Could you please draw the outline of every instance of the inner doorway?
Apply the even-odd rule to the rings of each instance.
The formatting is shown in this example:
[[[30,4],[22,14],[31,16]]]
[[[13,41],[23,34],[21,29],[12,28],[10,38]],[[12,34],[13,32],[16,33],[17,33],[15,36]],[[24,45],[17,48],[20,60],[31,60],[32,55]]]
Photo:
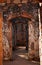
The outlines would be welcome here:
[[[26,19],[21,17],[21,18],[15,18],[15,19],[14,18],[10,20],[12,22],[12,49],[13,51],[16,50],[17,52],[16,55],[17,55],[17,53],[19,53],[21,55],[21,52],[22,54],[27,54],[28,55],[27,53],[28,53],[28,19]],[[26,55],[22,55],[22,56],[25,56],[25,58],[28,58],[28,56],[26,57]],[[14,52],[13,53],[14,54]],[[18,52],[19,51],[19,52]]]
[[[14,50],[16,46],[25,46],[27,51],[28,49],[28,20],[26,20],[22,18],[23,19],[14,19],[10,20],[12,21],[12,42],[13,48]]]

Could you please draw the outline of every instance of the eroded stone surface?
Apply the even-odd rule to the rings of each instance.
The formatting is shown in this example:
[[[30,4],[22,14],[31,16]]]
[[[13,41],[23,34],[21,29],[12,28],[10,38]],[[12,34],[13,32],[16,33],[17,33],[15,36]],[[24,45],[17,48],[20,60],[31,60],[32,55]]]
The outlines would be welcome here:
[[[9,22],[8,20],[10,20],[8,18],[11,18],[12,19],[13,17],[10,17],[13,16],[13,14],[17,16],[20,16],[20,14],[24,12],[24,13],[27,13],[27,14],[29,13],[30,15],[32,15],[32,18],[30,18],[31,19],[31,21],[30,20],[28,21],[28,26],[30,27],[28,29],[29,30],[29,48],[28,48],[29,49],[29,53],[32,53],[35,57],[38,57],[39,55],[38,53],[39,52],[39,41],[38,40],[39,40],[39,21],[38,21],[38,8],[39,8],[39,6],[38,3],[32,3],[30,2],[31,3],[23,4],[21,5],[21,7],[18,6],[18,5],[15,4],[17,6],[11,5],[9,4],[10,6],[8,7],[7,11],[4,12],[4,20],[6,20],[6,21],[4,21],[4,24],[3,24],[3,30],[4,30],[4,32],[3,33],[4,33],[4,37],[6,37],[7,40],[6,40],[6,43],[5,44],[8,43],[9,48],[11,44],[10,42],[10,45],[9,45],[9,40],[10,38],[8,39],[8,36],[7,35],[8,33],[7,32],[9,32],[11,30],[8,28],[8,24],[7,23],[5,24],[5,22]],[[32,53],[32,51],[35,51]],[[6,33],[5,31],[7,31]],[[32,49],[32,47],[34,48]],[[17,7],[15,8],[15,7]],[[7,11],[9,11],[7,12]],[[12,15],[10,16],[10,15]],[[7,34],[5,35],[5,34]],[[32,45],[34,45],[32,46]],[[7,6],[8,6],[8,5]],[[9,30],[8,30],[9,29]],[[5,32],[5,33],[4,32]],[[12,42],[12,41],[11,42]],[[7,55],[7,54],[6,54]],[[31,55],[31,54],[30,54]]]

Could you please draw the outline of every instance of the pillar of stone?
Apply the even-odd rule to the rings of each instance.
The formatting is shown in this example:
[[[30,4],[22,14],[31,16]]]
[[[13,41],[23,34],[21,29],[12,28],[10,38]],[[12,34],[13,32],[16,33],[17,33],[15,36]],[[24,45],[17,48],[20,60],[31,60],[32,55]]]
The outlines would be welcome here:
[[[39,23],[40,27],[40,32],[39,43],[39,48],[40,60],[40,65],[42,65],[42,34],[41,23]]]
[[[12,23],[10,23],[8,35],[9,43],[10,48],[10,52],[9,55],[10,53],[9,59],[12,59]]]
[[[0,11],[0,65],[2,65],[3,56],[2,45],[2,13]]]
[[[2,29],[3,33],[3,58],[4,60],[8,60],[12,58],[12,30],[11,27],[12,29],[12,24],[11,23],[7,23],[10,21],[6,22],[8,21],[3,21],[3,31]]]
[[[42,6],[41,9],[38,10],[39,14],[39,51],[40,61],[40,65],[42,65],[42,17],[41,19],[42,13],[41,14],[42,8]]]
[[[34,44],[35,43],[34,40],[34,31],[33,22],[31,21],[28,22],[29,32],[29,46],[28,57],[30,59],[34,58],[35,53]]]
[[[37,4],[33,3],[32,2],[32,6],[30,3],[30,5],[32,9],[28,12],[31,12],[31,15],[33,15],[33,18],[31,18],[31,21],[28,21],[28,26],[29,28],[28,27],[29,31],[29,46],[28,57],[32,59],[35,59],[36,61],[36,57],[38,60],[39,54],[39,25],[38,12],[39,4],[35,3]],[[35,12],[35,16],[34,14]]]

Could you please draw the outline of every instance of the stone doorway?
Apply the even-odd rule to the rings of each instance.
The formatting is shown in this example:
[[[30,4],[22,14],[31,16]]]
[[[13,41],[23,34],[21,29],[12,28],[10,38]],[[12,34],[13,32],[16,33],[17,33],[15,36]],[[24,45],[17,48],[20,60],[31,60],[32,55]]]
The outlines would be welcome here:
[[[26,18],[23,18],[24,17],[12,18],[12,19],[10,19],[10,21],[12,25],[12,50],[14,50],[12,51],[14,55],[13,56],[15,55],[16,56],[17,55],[18,56],[18,53],[21,55],[22,53],[25,59],[28,59],[28,37],[29,37],[28,34],[29,32],[28,32],[28,21],[29,19]],[[16,54],[14,53],[16,51],[18,52]],[[20,51],[19,53],[18,51]],[[20,49],[20,50],[19,50]],[[14,51],[14,52],[13,51]]]
[[[27,20],[23,18],[18,18],[14,19],[11,19],[12,27],[12,46],[14,50],[16,46],[26,46],[26,50],[28,50],[28,18]]]
[[[24,21],[24,19],[26,20],[26,24],[27,24],[27,18],[31,19],[31,21],[29,21],[29,32],[30,34],[29,34],[29,52],[30,54],[29,54],[31,58],[31,54],[33,52],[33,56],[36,56],[37,57],[38,56],[38,47],[37,47],[39,44],[38,44],[38,37],[39,37],[38,31],[40,30],[38,28],[39,28],[39,24],[38,24],[39,22],[38,22],[38,15],[36,15],[36,14],[39,14],[37,13],[38,12],[38,6],[36,7],[36,6],[32,6],[32,7],[35,7],[33,8],[33,11],[31,11],[32,9],[30,11],[27,12],[27,11],[26,12],[23,10],[23,14],[22,11],[19,11],[19,13],[16,12],[17,10],[15,11],[15,13],[13,13],[13,11],[10,11],[11,9],[10,10],[8,9],[8,12],[6,12],[5,17],[7,19],[8,16],[8,19],[6,23],[9,23],[9,21],[8,20],[13,18],[15,21],[17,18],[19,21],[16,22],[14,21],[15,26],[17,25],[17,22],[20,24],[19,22],[22,22],[21,20],[22,20],[21,18],[23,18],[23,23],[25,23]],[[11,35],[9,34],[9,36],[8,36],[9,38],[6,38],[9,39],[8,41],[8,44],[11,44],[9,45],[9,49],[11,47],[11,51],[12,51],[12,43],[14,43],[12,42],[12,37],[11,37],[11,40],[10,37],[12,34]],[[22,7],[18,7],[19,8],[19,10],[21,10],[22,7],[23,7],[24,10],[23,4]],[[31,13],[31,16],[30,16],[30,14],[28,14],[29,12]],[[11,28],[12,26],[10,26],[10,24],[9,24],[9,27]],[[12,29],[11,29],[11,33],[12,33]],[[13,24],[11,23],[11,25],[13,25],[14,26]],[[26,31],[26,34],[28,31]],[[16,42],[17,42],[17,39],[16,39]],[[9,54],[10,54],[10,51],[9,51]],[[7,15],[7,13],[9,14]],[[33,19],[32,17],[34,17]],[[13,22],[10,20],[11,22]],[[16,29],[18,29],[15,27]],[[17,31],[15,31],[17,33]],[[26,37],[28,39],[28,37]],[[28,42],[28,40],[26,40]],[[14,35],[17,36],[17,35]],[[29,9],[27,8],[29,10]],[[9,13],[9,12],[11,12]],[[34,14],[35,13],[35,15]],[[31,17],[31,16],[33,16]],[[26,36],[27,36],[28,34]],[[20,37],[18,36],[18,37]],[[26,5],[25,5],[26,6]],[[10,6],[11,7],[11,6]],[[12,6],[13,7],[13,6]],[[12,9],[13,9],[13,8]],[[25,19],[26,18],[26,19]],[[23,25],[23,24],[22,24]],[[20,26],[21,27],[21,26]],[[14,28],[14,27],[13,27]],[[26,28],[27,29],[27,28]],[[6,30],[5,30],[6,31]],[[19,39],[20,40],[20,39]],[[9,42],[10,41],[10,42]],[[14,45],[13,45],[14,46]],[[27,46],[28,46],[28,45]],[[33,48],[32,48],[33,47]]]

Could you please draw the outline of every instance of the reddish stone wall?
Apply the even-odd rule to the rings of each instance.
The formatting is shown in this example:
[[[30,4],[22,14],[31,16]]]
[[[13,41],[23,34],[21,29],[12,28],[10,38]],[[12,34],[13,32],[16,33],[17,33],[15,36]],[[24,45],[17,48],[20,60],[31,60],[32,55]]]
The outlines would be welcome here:
[[[8,3],[9,3],[13,0],[5,0],[0,0],[1,4],[2,3],[6,1]],[[18,0],[14,0],[12,1],[16,3],[20,3],[20,0],[16,1]],[[30,0],[32,1],[36,2],[34,1],[39,2],[37,1],[42,2],[41,0]],[[22,0],[23,3],[26,3],[28,1],[26,0]]]
[[[39,32],[38,34],[39,30],[38,29],[39,27],[36,21],[35,24],[33,21],[29,21],[29,54],[32,59],[33,55],[35,57],[39,57],[39,38],[38,36]],[[33,26],[35,25],[36,22],[37,27]],[[38,23],[39,23],[39,22],[38,21]]]
[[[10,59],[12,55],[11,56],[12,52],[12,34],[11,27],[11,23],[8,24],[8,22],[4,22],[3,20],[3,50],[4,54],[3,52],[4,60],[9,60]],[[11,52],[10,53],[10,51],[11,51]]]
[[[2,65],[3,60],[2,62],[3,58],[3,54],[2,43],[2,23],[3,19],[2,16],[2,12],[0,12],[0,65]]]
[[[40,61],[40,65],[42,65],[42,6],[41,6],[39,11],[41,19],[40,18],[39,25],[39,30],[40,32],[39,35],[40,33],[39,38],[39,49]]]
[[[38,13],[38,9],[36,5],[34,6],[35,7],[31,6],[31,10],[30,11],[28,10],[33,16],[35,18],[30,19],[32,20],[28,22],[29,24],[29,54],[28,54],[31,58],[35,57],[39,57],[39,22]],[[32,10],[32,8],[33,8],[33,9]]]
[[[5,44],[7,43],[8,44],[9,48],[6,48],[9,49],[10,48],[9,41],[10,40],[10,36],[8,40],[7,34],[9,32],[9,28],[7,22],[10,22],[8,21],[10,18],[12,19],[12,15],[16,14],[16,17],[18,14],[19,13],[20,16],[20,13],[19,12],[21,12],[22,13],[22,11],[26,11],[27,12],[27,14],[29,14],[32,15],[31,21],[28,21],[28,26],[29,26],[29,40],[28,41],[29,41],[28,47],[29,46],[28,49],[30,50],[28,51],[30,56],[31,55],[32,57],[35,56],[35,57],[38,57],[39,56],[39,21],[38,21],[39,19],[38,19],[38,8],[39,8],[39,6],[38,3],[31,3],[32,2],[22,5],[22,7],[19,7],[20,9],[19,12],[17,12],[18,9],[17,9],[18,7],[17,7],[18,5],[16,5],[16,8],[15,11],[11,9],[11,6],[13,7],[14,5],[13,6],[11,5],[8,10],[8,12],[6,12],[6,14],[4,14],[4,17],[6,15],[6,17],[5,17],[6,20],[3,22],[3,29],[4,31],[3,32],[4,34],[3,34],[6,37],[6,43]],[[13,11],[16,13],[13,13]],[[8,31],[8,32],[5,32],[5,31]],[[21,33],[20,36],[21,36]],[[7,52],[7,51],[4,51]],[[4,54],[7,55],[7,54]],[[22,7],[24,7],[22,8]],[[36,14],[34,15],[34,14]],[[7,19],[8,18],[8,20]],[[19,34],[18,35],[19,36]],[[16,41],[16,39],[15,40]],[[32,53],[32,52],[34,52]],[[25,7],[24,6],[25,6]],[[15,8],[15,7],[14,7]],[[21,11],[20,11],[21,10]],[[10,16],[11,15],[11,16]],[[26,19],[27,20],[27,19]],[[11,21],[12,22],[12,21]],[[4,32],[5,32],[5,33]],[[20,38],[21,39],[21,38]],[[12,39],[11,39],[12,40]]]

